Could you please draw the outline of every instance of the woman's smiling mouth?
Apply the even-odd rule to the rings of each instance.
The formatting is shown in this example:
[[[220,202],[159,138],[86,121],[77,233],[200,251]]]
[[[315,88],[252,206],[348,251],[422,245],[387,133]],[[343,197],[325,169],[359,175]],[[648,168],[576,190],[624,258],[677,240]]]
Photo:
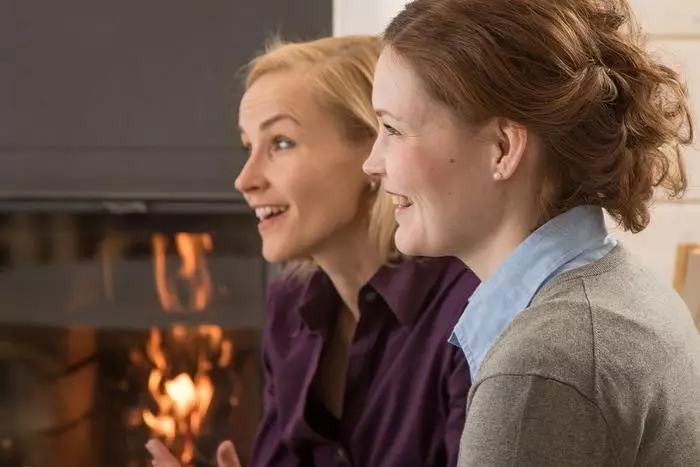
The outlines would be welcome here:
[[[256,217],[261,221],[271,218],[287,211],[290,206],[272,205],[267,205],[265,206],[259,206],[254,208]]]
[[[266,228],[283,216],[288,211],[289,207],[288,205],[260,205],[254,207],[255,214],[259,221],[258,228],[261,229]]]

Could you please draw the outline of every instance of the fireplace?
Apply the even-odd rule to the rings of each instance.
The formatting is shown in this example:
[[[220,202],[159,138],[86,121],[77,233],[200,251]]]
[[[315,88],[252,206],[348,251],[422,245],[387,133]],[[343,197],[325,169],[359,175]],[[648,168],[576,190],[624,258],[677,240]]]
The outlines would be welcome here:
[[[152,436],[160,438],[189,466],[213,466],[216,445],[226,438],[234,441],[244,464],[248,458],[260,416],[261,400],[260,334],[264,315],[264,294],[269,272],[259,253],[259,243],[254,216],[236,211],[185,213],[181,212],[117,213],[54,209],[10,210],[0,215],[0,381],[0,467],[143,467],[151,465],[143,444]]]
[[[170,446],[185,464],[211,466],[218,442],[232,438],[246,463],[259,420],[261,403],[260,332],[264,318],[265,286],[270,274],[260,254],[256,222],[231,183],[248,156],[239,141],[235,113],[242,91],[242,68],[274,33],[296,41],[329,35],[333,29],[331,0],[209,0],[203,3],[184,0],[61,0],[11,0],[0,2],[0,211],[0,467],[132,467],[151,466],[143,444],[154,435]]]

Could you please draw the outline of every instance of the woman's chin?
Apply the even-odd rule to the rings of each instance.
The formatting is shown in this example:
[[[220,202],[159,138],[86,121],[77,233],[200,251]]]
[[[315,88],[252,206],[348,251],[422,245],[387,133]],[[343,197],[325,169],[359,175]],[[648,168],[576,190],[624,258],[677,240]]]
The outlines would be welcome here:
[[[267,247],[263,243],[262,254],[263,258],[269,263],[283,263],[289,261],[286,255],[282,254],[282,252],[275,248]]]
[[[409,256],[427,256],[421,247],[421,243],[419,238],[415,235],[413,235],[404,227],[399,226],[395,233],[395,243],[398,250],[403,254]]]
[[[293,251],[288,248],[284,248],[278,245],[270,244],[263,242],[262,255],[265,260],[270,263],[286,263],[297,260],[300,256]]]
[[[404,227],[399,226],[395,234],[395,243],[398,250],[403,254],[409,256],[438,257],[447,256],[446,252],[427,241],[422,231],[411,230]]]

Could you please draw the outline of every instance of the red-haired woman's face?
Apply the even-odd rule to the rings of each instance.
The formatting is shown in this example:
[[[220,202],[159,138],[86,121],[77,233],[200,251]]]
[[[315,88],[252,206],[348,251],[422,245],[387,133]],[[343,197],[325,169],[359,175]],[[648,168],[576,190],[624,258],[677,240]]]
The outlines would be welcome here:
[[[495,209],[500,195],[493,174],[502,150],[496,125],[489,124],[475,128],[458,119],[448,108],[427,95],[417,75],[388,47],[381,55],[375,73],[373,96],[373,103],[380,122],[380,133],[369,159],[365,162],[364,169],[369,175],[382,175],[384,189],[392,195],[396,206],[396,219],[399,225],[396,235],[396,245],[404,254],[431,256],[453,255],[463,258],[485,241],[493,226],[497,224],[500,209]]]

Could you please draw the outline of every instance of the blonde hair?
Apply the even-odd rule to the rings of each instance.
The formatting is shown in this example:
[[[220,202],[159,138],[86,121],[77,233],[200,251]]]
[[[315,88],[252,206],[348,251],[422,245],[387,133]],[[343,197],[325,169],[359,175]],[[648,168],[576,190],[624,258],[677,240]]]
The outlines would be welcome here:
[[[271,73],[302,70],[308,79],[319,104],[335,118],[349,143],[362,143],[372,141],[377,137],[378,122],[371,103],[372,85],[375,66],[383,45],[379,37],[367,35],[352,35],[354,36],[329,37],[307,42],[285,42],[276,37],[268,43],[265,52],[249,63],[244,88],[249,89],[260,77]],[[393,203],[385,192],[378,190],[372,194],[368,216],[369,239],[375,244],[385,264],[392,264],[402,258],[393,241],[396,228]],[[316,271],[317,265],[309,259],[289,261],[285,268],[287,272],[297,275]],[[364,160],[357,160],[360,165]]]

